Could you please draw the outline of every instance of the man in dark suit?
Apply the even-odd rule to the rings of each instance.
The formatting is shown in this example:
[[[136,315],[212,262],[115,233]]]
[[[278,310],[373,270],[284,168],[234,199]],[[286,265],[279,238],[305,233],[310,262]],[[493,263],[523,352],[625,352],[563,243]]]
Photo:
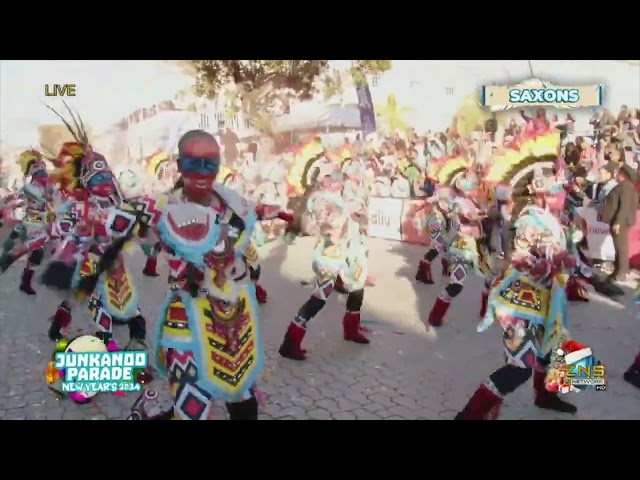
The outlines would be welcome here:
[[[638,195],[634,185],[635,173],[632,168],[624,164],[619,170],[617,174],[618,185],[611,190],[605,201],[601,216],[603,222],[609,224],[615,249],[615,266],[614,271],[610,278],[615,281],[623,282],[627,281],[629,270],[629,251],[628,238],[629,230],[635,223],[638,204]]]

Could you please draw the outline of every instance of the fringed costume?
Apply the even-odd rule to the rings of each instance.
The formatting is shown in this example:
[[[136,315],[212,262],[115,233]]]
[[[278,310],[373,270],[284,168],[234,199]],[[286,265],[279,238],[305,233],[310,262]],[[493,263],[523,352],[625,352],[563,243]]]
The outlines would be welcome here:
[[[416,277],[420,280],[432,280],[430,264],[440,252],[443,257],[443,274],[449,275],[449,283],[438,297],[429,314],[428,323],[435,327],[441,326],[452,300],[462,292],[465,279],[470,272],[483,276],[489,286],[492,276],[492,261],[485,241],[482,222],[487,206],[481,206],[478,200],[479,179],[465,160],[459,159],[457,165],[455,159],[444,165],[443,170],[449,170],[445,175],[450,178],[438,189],[447,188],[444,192],[437,193],[434,199],[436,205],[431,216],[427,222],[432,242],[432,246],[421,263]],[[481,314],[486,308],[487,294],[485,290],[482,297]],[[439,176],[444,175],[441,169]]]
[[[262,218],[280,218],[288,222],[292,220],[291,215],[275,206],[252,204],[228,189],[214,182],[219,171],[220,154],[218,144],[211,135],[203,131],[190,131],[183,135],[178,144],[179,155],[178,164],[182,177],[181,188],[170,195],[163,195],[157,198],[141,197],[130,202],[139,224],[138,235],[150,243],[158,239],[164,250],[170,253],[170,286],[156,327],[154,361],[156,368],[167,376],[173,399],[172,408],[157,415],[146,413],[148,403],[151,409],[154,394],[145,391],[134,408],[145,412],[133,411],[131,419],[150,418],[204,420],[209,418],[215,399],[224,400],[232,420],[256,420],[258,413],[255,385],[264,368],[264,352],[255,283],[259,270],[258,257],[251,239],[255,223]],[[134,231],[131,224],[127,231]]]
[[[128,209],[116,180],[104,156],[92,150],[80,118],[67,108],[75,128],[59,115],[77,141],[64,144],[57,159],[57,169],[51,174],[62,190],[72,194],[59,210],[57,231],[64,232],[64,241],[52,258],[42,278],[43,284],[66,291],[72,290],[76,301],[83,301],[85,297],[81,284],[98,271],[104,273],[91,291],[91,297],[86,299],[98,330],[97,335],[107,343],[112,337],[112,327],[114,321],[128,324],[131,343],[128,348],[133,349],[139,344],[143,349],[146,336],[146,323],[139,308],[139,295],[121,252],[115,255],[107,251],[114,240],[123,237],[122,217],[133,215],[122,213]],[[57,341],[63,338],[62,330],[70,325],[72,318],[72,298],[67,298],[60,304],[52,317],[48,334],[50,339]]]
[[[344,175],[338,171],[320,181],[320,188],[308,199],[308,208],[319,227],[320,235],[315,247],[312,266],[315,276],[314,290],[308,301],[302,306],[289,326],[279,352],[281,356],[294,360],[305,360],[308,352],[300,346],[306,334],[308,322],[319,313],[334,290],[347,294],[346,310],[343,320],[344,340],[362,344],[370,343],[361,324],[360,315],[368,273],[368,253],[366,245],[365,228],[362,222],[366,215],[366,199],[344,198]],[[348,174],[349,180],[348,194],[352,195],[357,185],[352,183],[359,177],[352,169]]]
[[[51,226],[54,215],[49,206],[52,200],[53,190],[42,155],[36,150],[27,150],[20,155],[18,162],[24,176],[27,181],[17,196],[4,206],[4,210],[8,213],[5,218],[13,228],[0,254],[0,274],[19,258],[27,254],[27,261],[21,277],[20,290],[28,295],[36,295],[32,285],[34,270],[42,262],[44,255],[44,249],[51,240]],[[17,211],[22,212],[18,217]]]
[[[425,223],[425,228],[430,240],[428,251],[420,263],[415,277],[416,281],[427,284],[434,284],[432,264],[440,254],[442,265],[442,275],[446,276],[449,272],[448,262],[445,255],[446,250],[455,236],[453,217],[453,201],[455,196],[450,187],[456,176],[466,170],[469,162],[460,157],[455,157],[433,162],[428,173],[433,188],[428,193],[427,201],[431,206],[431,211]]]
[[[494,372],[484,384],[480,386],[456,419],[476,420],[497,418],[504,396],[514,391],[533,375],[534,383],[535,405],[542,408],[569,413],[576,413],[576,407],[560,399],[556,393],[548,390],[547,368],[553,361],[552,355],[568,340],[567,296],[565,290],[569,272],[575,267],[574,258],[569,254],[564,230],[560,222],[550,211],[548,207],[537,206],[534,201],[519,212],[513,211],[517,218],[514,223],[515,237],[509,268],[494,283],[490,292],[487,313],[478,328],[480,333],[497,321],[503,329],[503,339],[506,364]],[[531,178],[530,192],[544,193],[544,186],[537,175],[527,176],[532,169],[544,165],[549,158],[534,155],[521,164],[514,163],[509,170],[517,177],[513,185],[518,185],[520,179]]]

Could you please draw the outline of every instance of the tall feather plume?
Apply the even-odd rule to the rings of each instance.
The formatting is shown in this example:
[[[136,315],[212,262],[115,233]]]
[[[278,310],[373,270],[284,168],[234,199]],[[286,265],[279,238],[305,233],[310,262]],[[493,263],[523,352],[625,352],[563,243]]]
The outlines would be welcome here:
[[[54,113],[65,125],[76,141],[80,143],[84,143],[79,139],[77,134],[65,118],[55,110],[55,109],[48,105],[43,103],[46,107]]]
[[[65,101],[63,101],[63,104],[67,110],[71,117],[73,121],[77,131],[77,135],[80,141],[86,145],[88,145],[88,140],[86,132],[84,130],[84,125],[83,125],[79,115],[74,115],[74,113]]]
[[[83,135],[86,144],[89,145],[89,140],[88,136],[87,131],[81,118],[81,117],[77,111],[76,112],[77,116],[78,120],[79,120]]]

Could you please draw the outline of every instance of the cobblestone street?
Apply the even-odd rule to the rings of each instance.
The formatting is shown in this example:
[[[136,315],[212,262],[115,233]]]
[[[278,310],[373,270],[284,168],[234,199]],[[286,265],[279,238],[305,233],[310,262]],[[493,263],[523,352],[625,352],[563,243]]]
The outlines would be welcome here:
[[[311,353],[307,362],[296,362],[281,358],[277,351],[287,326],[311,291],[300,282],[311,277],[310,263],[312,240],[304,237],[289,247],[279,243],[264,252],[262,283],[269,293],[269,303],[262,307],[262,322],[268,357],[267,368],[259,387],[266,395],[260,419],[361,419],[452,419],[480,383],[502,362],[500,330],[495,326],[483,334],[476,333],[480,303],[481,278],[470,278],[464,291],[453,305],[441,329],[433,331],[423,324],[436,297],[445,285],[438,277],[434,286],[418,285],[413,279],[417,262],[424,252],[422,247],[375,239],[371,240],[371,268],[378,284],[366,291],[362,317],[366,326],[373,330],[371,346],[363,346],[343,341],[341,324],[345,298],[337,294],[309,326],[305,346]],[[100,395],[91,405],[79,406],[68,400],[58,400],[45,386],[44,371],[55,346],[46,337],[48,321],[60,299],[34,282],[38,295],[29,298],[17,289],[23,264],[21,260],[0,278],[0,419],[124,419],[137,395]],[[531,383],[524,386],[506,399],[502,419],[640,419],[640,391],[624,382],[621,377],[640,347],[640,325],[629,308],[592,293],[590,303],[570,305],[572,337],[590,347],[606,367],[608,383],[606,392],[571,393],[565,397],[580,408],[574,416],[543,411],[534,407]],[[126,257],[142,297],[142,309],[152,332],[158,308],[165,294],[166,266],[161,258],[160,276],[154,279],[141,276],[144,258],[139,251]],[[93,333],[86,307],[75,307],[71,334],[80,329]],[[123,346],[127,339],[127,327],[116,326],[116,338]],[[163,380],[158,378],[152,385],[164,390]],[[224,409],[218,409],[217,418],[224,418]]]

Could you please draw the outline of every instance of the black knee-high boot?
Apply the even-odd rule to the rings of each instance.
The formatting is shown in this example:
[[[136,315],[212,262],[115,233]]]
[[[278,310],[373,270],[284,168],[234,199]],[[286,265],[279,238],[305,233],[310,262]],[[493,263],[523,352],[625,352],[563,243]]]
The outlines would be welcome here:
[[[241,402],[233,403],[227,403],[226,405],[230,416],[230,420],[258,420],[258,403],[256,398],[257,397],[253,396],[249,399]]]

